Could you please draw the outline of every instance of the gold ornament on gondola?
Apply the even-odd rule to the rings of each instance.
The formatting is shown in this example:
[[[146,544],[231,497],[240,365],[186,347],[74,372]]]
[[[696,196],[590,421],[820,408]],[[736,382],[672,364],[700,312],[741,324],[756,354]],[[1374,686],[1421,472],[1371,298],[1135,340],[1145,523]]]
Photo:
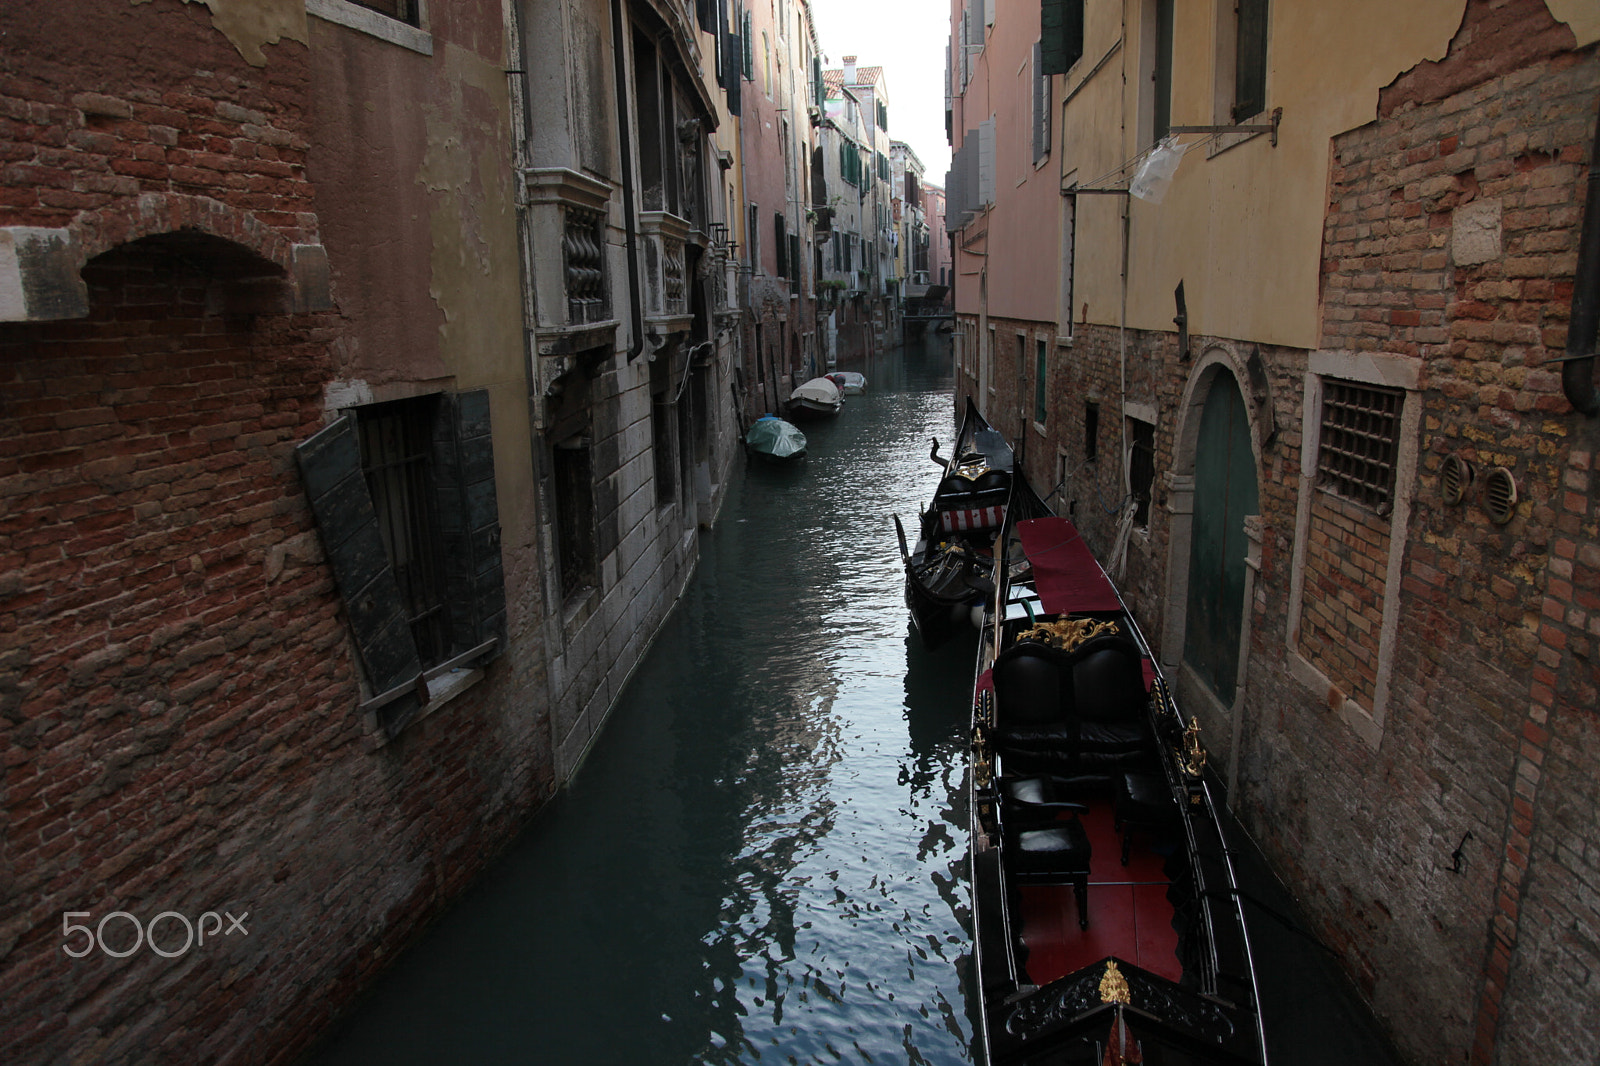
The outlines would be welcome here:
[[[1190,723],[1184,733],[1184,742],[1183,749],[1180,753],[1180,762],[1186,774],[1192,777],[1200,777],[1206,764],[1207,753],[1199,738],[1201,726],[1198,718],[1191,718]]]
[[[1121,973],[1115,959],[1109,959],[1106,964],[1106,968],[1099,985],[1098,990],[1103,1003],[1114,1003],[1127,1004],[1131,1003],[1131,993],[1125,977]]]
[[[1070,651],[1091,638],[1104,634],[1118,632],[1115,621],[1097,621],[1093,619],[1062,619],[1057,621],[1037,624],[1019,634],[1020,640],[1035,640],[1064,651]]]

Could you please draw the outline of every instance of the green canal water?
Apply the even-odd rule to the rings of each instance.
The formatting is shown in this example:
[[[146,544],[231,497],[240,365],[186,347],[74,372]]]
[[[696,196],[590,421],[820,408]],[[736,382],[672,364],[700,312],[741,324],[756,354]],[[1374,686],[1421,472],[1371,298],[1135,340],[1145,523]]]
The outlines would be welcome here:
[[[934,337],[860,366],[870,384],[832,423],[806,425],[810,454],[798,470],[736,465],[732,487],[690,587],[642,664],[570,789],[540,815],[507,856],[392,968],[311,1061],[328,1066],[362,1063],[684,1064],[689,1063],[959,1063],[972,1061],[963,979],[971,947],[966,922],[961,738],[970,694],[974,646],[964,641],[925,653],[908,626],[892,514],[912,521],[936,478],[927,443],[954,435],[948,341]]]

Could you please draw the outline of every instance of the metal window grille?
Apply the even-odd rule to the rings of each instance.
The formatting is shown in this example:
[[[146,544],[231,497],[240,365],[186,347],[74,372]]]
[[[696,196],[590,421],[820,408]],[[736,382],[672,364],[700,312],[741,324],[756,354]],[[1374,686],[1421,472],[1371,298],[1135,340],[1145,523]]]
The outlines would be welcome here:
[[[1341,381],[1324,381],[1318,462],[1319,484],[1341,496],[1387,514],[1392,506],[1399,419],[1404,392]]]
[[[363,470],[382,536],[399,588],[403,605],[423,666],[431,666],[450,657],[449,620],[445,605],[445,586],[432,466],[431,428],[435,419],[437,398],[429,396],[374,405],[361,409],[357,414]]]

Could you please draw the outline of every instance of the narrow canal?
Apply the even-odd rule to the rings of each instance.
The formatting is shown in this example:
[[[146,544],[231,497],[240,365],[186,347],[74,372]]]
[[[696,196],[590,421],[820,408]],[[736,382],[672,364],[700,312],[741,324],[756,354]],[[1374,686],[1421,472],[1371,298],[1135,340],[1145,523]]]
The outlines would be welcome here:
[[[956,1063],[970,1061],[970,1030],[961,983],[966,957],[961,735],[970,695],[973,647],[963,643],[926,655],[909,630],[891,514],[913,519],[932,483],[928,438],[951,439],[953,423],[948,342],[933,337],[868,364],[869,389],[830,424],[808,425],[809,456],[800,470],[740,466],[693,583],[633,680],[572,787],[541,815],[503,860],[396,966],[312,1061],[319,1064],[468,1062],[642,1066],[696,1063]]]

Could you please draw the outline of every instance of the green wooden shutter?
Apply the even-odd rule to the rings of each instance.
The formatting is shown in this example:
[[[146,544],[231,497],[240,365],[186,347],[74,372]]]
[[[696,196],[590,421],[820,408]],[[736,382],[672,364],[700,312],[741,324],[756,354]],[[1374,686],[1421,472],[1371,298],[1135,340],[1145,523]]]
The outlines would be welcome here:
[[[1041,13],[1041,37],[1043,72],[1047,75],[1066,74],[1083,54],[1084,16],[1084,0],[1042,0]]]
[[[442,396],[433,435],[434,467],[438,514],[445,558],[452,654],[461,654],[489,640],[498,639],[494,657],[503,652],[506,613],[488,392],[482,389]]]
[[[1262,112],[1265,106],[1266,53],[1267,43],[1267,0],[1238,0],[1237,9],[1235,76],[1235,98],[1231,116],[1236,123]]]
[[[820,56],[813,56],[813,90],[815,106],[821,109],[825,108],[826,102],[826,87],[823,72],[822,62]]]
[[[419,677],[423,669],[365,480],[353,417],[344,417],[296,446],[296,457],[327,560],[346,608],[351,634],[373,693],[381,693]],[[420,706],[415,696],[409,694],[383,707],[379,714],[386,732],[392,737],[413,717]]]
[[[742,38],[738,35],[730,32],[727,36],[723,54],[725,67],[724,78],[729,114],[733,116],[740,116],[742,109],[742,80],[740,66],[743,54]]]

